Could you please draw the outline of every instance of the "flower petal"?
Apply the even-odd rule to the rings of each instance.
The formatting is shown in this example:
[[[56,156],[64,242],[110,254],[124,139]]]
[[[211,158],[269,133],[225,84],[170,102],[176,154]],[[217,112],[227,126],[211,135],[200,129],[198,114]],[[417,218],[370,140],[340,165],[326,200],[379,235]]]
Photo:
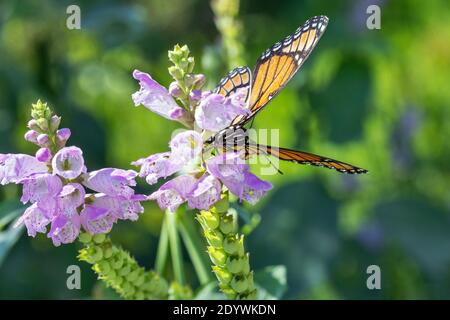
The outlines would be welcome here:
[[[116,220],[111,211],[106,208],[99,207],[92,205],[86,205],[84,209],[80,212],[80,220],[82,225],[85,230],[91,234],[95,234],[106,233],[110,232]]]
[[[36,203],[26,209],[24,213],[17,221],[13,227],[16,228],[23,224],[25,224],[29,236],[35,237],[37,232],[42,233],[46,233],[46,226],[52,221],[47,214],[37,206]]]
[[[140,86],[140,90],[134,93],[132,96],[135,106],[142,105],[152,111],[170,120],[177,120],[184,116],[185,112],[175,101],[167,89],[162,86],[154,80],[153,80],[149,74],[134,69],[133,76],[136,80],[139,80]]]
[[[191,191],[196,182],[195,178],[189,175],[183,175],[175,178],[167,182],[161,186],[159,190],[151,194],[148,198],[150,200],[156,200],[161,209],[168,209],[173,212],[185,201],[187,196]]]
[[[62,189],[63,185],[61,179],[57,176],[52,174],[46,173],[42,173],[40,174],[36,174],[22,180],[23,186],[23,194],[21,198],[22,203],[25,203],[29,201],[35,203],[33,202],[41,201],[45,199],[50,197],[54,197],[59,194]]]
[[[138,174],[132,170],[126,170],[111,168],[105,168],[103,169],[87,173],[84,176],[83,185],[95,191],[106,194],[112,196],[120,196],[128,199],[134,194],[134,190],[130,186],[136,186],[135,178]]]
[[[58,246],[62,244],[72,243],[78,237],[80,230],[80,219],[77,213],[69,217],[62,215],[58,215],[53,219],[50,231],[47,236],[52,239],[54,245]]]
[[[188,203],[189,207],[193,209],[207,210],[216,202],[220,199],[221,185],[220,181],[213,176],[208,174],[204,174],[196,183],[193,188],[191,192],[187,195]]]
[[[82,150],[77,147],[73,146],[63,148],[57,152],[53,158],[52,163],[53,172],[67,179],[74,179],[78,177],[82,173],[87,171],[84,165],[84,160]]]
[[[28,155],[22,154],[0,154],[0,184],[4,185],[10,183],[19,183],[25,178],[37,173],[44,173],[48,172],[48,168],[45,163],[40,162],[34,157]]]

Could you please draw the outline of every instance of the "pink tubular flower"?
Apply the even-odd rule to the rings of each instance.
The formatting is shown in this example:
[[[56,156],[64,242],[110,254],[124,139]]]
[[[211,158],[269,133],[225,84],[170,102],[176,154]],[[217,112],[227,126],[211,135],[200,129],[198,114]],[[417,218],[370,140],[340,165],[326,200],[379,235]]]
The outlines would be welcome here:
[[[179,162],[175,163],[170,157],[170,152],[165,152],[152,155],[146,158],[143,158],[136,161],[132,162],[132,165],[141,166],[139,174],[140,177],[145,177],[148,184],[152,185],[152,184],[156,183],[159,178],[165,178],[173,174],[182,168],[182,163]]]
[[[173,212],[184,202],[186,201],[187,196],[191,191],[197,180],[193,176],[187,175],[183,175],[175,178],[167,182],[160,187],[159,190],[151,194],[148,198],[150,200],[156,200],[161,209],[168,209]]]
[[[70,216],[62,215],[57,216],[53,219],[50,231],[47,236],[52,239],[54,245],[58,246],[62,244],[72,243],[78,237],[80,230],[80,220],[79,215],[75,214]]]
[[[191,130],[187,130],[178,134],[170,140],[171,156],[170,156],[172,163],[180,163],[185,165],[199,157],[201,153],[203,145],[203,141],[201,135],[195,131]]]
[[[74,179],[78,177],[82,173],[86,171],[86,167],[84,165],[84,160],[83,155],[81,150],[77,147],[72,146],[63,148],[57,152],[53,158],[52,163],[53,172],[66,179]]]
[[[116,219],[110,211],[106,208],[97,207],[93,205],[86,205],[80,214],[80,220],[83,228],[91,234],[95,234],[106,233],[110,232]]]
[[[207,210],[215,203],[220,199],[221,185],[220,181],[213,176],[208,174],[204,174],[195,184],[190,192],[187,196],[188,204],[190,208],[194,208],[202,210]]]
[[[25,224],[29,236],[35,237],[37,232],[42,233],[46,233],[46,227],[51,221],[51,217],[44,211],[39,208],[36,203],[26,209],[23,215],[19,218],[14,226],[16,228],[23,224]]]
[[[21,198],[22,203],[26,203],[29,201],[34,203],[35,202],[44,200],[47,198],[54,197],[59,194],[62,189],[63,184],[61,180],[58,176],[46,173],[41,174],[36,174],[22,180],[23,184],[23,194]]]
[[[195,116],[196,124],[202,129],[217,132],[229,126],[233,119],[239,115],[244,115],[248,113],[244,106],[246,102],[242,103],[241,94],[239,90],[238,92],[228,98],[216,93],[209,93],[205,94],[195,112]]]
[[[140,90],[133,94],[132,96],[135,106],[142,105],[152,111],[170,120],[176,120],[182,118],[185,112],[175,101],[168,90],[152,79],[150,75],[136,69],[133,73],[133,77],[140,82]]]
[[[0,184],[4,185],[10,183],[19,183],[25,178],[37,173],[44,173],[48,172],[47,166],[43,163],[39,161],[34,157],[28,155],[22,154],[0,154]]]
[[[126,170],[110,168],[105,168],[103,169],[91,172],[85,174],[83,184],[87,187],[92,190],[112,196],[119,196],[128,199],[134,194],[134,190],[129,186],[136,186],[135,178],[138,174],[132,170]]]

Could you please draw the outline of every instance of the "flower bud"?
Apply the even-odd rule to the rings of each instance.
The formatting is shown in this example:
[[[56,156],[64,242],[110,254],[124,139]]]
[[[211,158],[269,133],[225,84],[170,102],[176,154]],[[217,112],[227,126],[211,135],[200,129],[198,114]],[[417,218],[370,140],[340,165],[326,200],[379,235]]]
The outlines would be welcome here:
[[[228,214],[224,216],[223,216],[220,222],[220,230],[225,234],[227,234],[233,231],[234,229],[233,215],[232,214]]]
[[[57,130],[56,134],[58,142],[59,141],[66,141],[70,138],[71,134],[71,130],[68,128],[64,128]]]
[[[212,266],[212,269],[218,279],[220,283],[225,285],[229,284],[233,277],[233,274],[228,271],[225,269],[218,266]]]
[[[226,262],[227,258],[227,256],[223,250],[215,248],[211,246],[208,246],[207,250],[213,263],[216,265],[220,266],[224,266]]]
[[[220,247],[222,246],[223,238],[222,234],[219,232],[209,229],[210,230],[205,230],[204,235],[210,245],[214,247]]]
[[[123,264],[124,264],[124,260],[119,256],[116,256],[113,261],[112,266],[113,268],[117,270],[118,269],[122,268]]]
[[[49,146],[50,142],[50,139],[48,135],[46,134],[39,134],[37,137],[37,142],[40,146],[44,147]]]
[[[52,157],[51,151],[47,148],[41,148],[36,152],[35,156],[38,161],[46,163],[51,161]]]
[[[106,238],[106,235],[104,234],[97,234],[93,236],[93,241],[98,244],[100,244],[104,242]]]
[[[201,100],[202,94],[201,90],[192,90],[189,96],[192,103],[196,104]]]
[[[182,96],[183,94],[183,92],[176,81],[175,81],[171,83],[169,87],[169,92],[173,97],[178,98]]]
[[[83,243],[87,243],[91,242],[92,238],[92,236],[88,233],[84,232],[79,235],[79,240]]]
[[[229,257],[227,260],[226,266],[227,270],[234,274],[237,274],[242,272],[244,264],[241,258],[237,257]]]
[[[105,260],[103,260],[98,263],[100,271],[101,272],[106,274],[110,272],[111,271],[111,267],[109,263]]]
[[[36,120],[37,126],[39,127],[41,131],[46,132],[47,132],[49,128],[48,127],[48,120],[44,118],[39,118],[37,119]]]
[[[31,119],[33,120],[28,121],[27,127],[32,130],[34,130],[38,132],[42,131],[41,130],[39,126],[38,125],[37,121],[35,119]]]
[[[55,132],[59,127],[61,121],[61,117],[59,117],[55,115],[53,115],[50,120],[50,130],[51,132]]]
[[[205,75],[201,74],[196,74],[198,75],[195,75],[193,86],[194,86],[194,89],[201,89],[204,85],[206,81],[206,79]]]
[[[194,57],[188,57],[187,59],[187,63],[188,63],[186,68],[188,73],[192,73],[194,69],[195,63]]]
[[[129,274],[131,270],[130,266],[126,265],[125,267],[121,268],[118,272],[120,276],[125,276]]]
[[[168,68],[169,73],[175,80],[180,81],[183,79],[184,73],[181,69],[175,66],[172,66]]]
[[[248,287],[248,282],[245,276],[234,276],[230,283],[231,288],[237,292],[240,293],[244,292]]]
[[[233,255],[237,254],[239,250],[239,239],[237,235],[232,235],[234,236],[229,236],[224,239],[223,244],[224,251],[228,254]]]
[[[30,130],[25,133],[24,138],[27,141],[33,143],[37,143],[37,136],[40,134],[36,131],[34,130]]]
[[[219,215],[217,213],[210,210],[211,211],[201,211],[200,215],[197,217],[200,217],[207,228],[215,229],[219,227],[220,219]]]

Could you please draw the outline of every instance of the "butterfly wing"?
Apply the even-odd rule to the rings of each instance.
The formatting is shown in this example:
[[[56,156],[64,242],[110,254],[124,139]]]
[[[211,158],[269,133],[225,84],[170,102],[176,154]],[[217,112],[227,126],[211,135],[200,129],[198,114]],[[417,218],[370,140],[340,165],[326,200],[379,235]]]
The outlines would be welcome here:
[[[329,19],[325,16],[316,16],[306,21],[302,26],[297,29],[295,33],[285,38],[282,42],[278,42],[270,48],[266,50],[258,60],[253,73],[253,79],[249,104],[250,113],[247,117],[241,116],[235,119],[232,124],[237,124],[242,125],[246,123],[267,105],[269,101],[283,89],[288,82],[297,72],[314,48],[325,30]]]
[[[245,66],[241,66],[243,67],[238,67],[229,72],[226,76],[222,78],[218,85],[215,89],[214,92],[222,95],[227,97],[241,89],[242,90],[246,90],[246,96],[245,101],[247,101],[250,95],[251,86],[252,78],[250,69]]]
[[[342,173],[356,174],[360,174],[367,173],[368,171],[350,164],[322,156],[306,152],[294,150],[283,148],[276,148],[269,146],[255,145],[251,145],[246,148],[247,152],[246,154],[259,154],[257,155],[266,154],[271,155],[280,159],[281,160],[293,162],[301,164],[318,166],[336,170]]]

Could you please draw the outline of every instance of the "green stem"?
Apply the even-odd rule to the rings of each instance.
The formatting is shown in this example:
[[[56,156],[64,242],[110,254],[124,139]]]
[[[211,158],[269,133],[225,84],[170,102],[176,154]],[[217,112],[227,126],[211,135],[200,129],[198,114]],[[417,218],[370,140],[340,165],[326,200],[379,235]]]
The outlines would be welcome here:
[[[160,238],[159,236],[159,241],[155,265],[155,269],[159,274],[163,274],[166,266],[169,254],[169,243],[167,223],[167,215],[165,215],[162,224]]]
[[[173,268],[175,280],[181,285],[185,285],[185,280],[183,264],[183,260],[181,248],[177,230],[176,220],[175,218],[176,212],[171,212],[168,210],[166,211],[167,221],[168,235],[170,247]]]
[[[178,222],[180,233],[194,267],[201,285],[205,285],[209,283],[213,280],[211,273],[208,267],[208,258],[204,249],[204,244],[199,235],[193,223],[192,215],[183,214],[180,218]]]

